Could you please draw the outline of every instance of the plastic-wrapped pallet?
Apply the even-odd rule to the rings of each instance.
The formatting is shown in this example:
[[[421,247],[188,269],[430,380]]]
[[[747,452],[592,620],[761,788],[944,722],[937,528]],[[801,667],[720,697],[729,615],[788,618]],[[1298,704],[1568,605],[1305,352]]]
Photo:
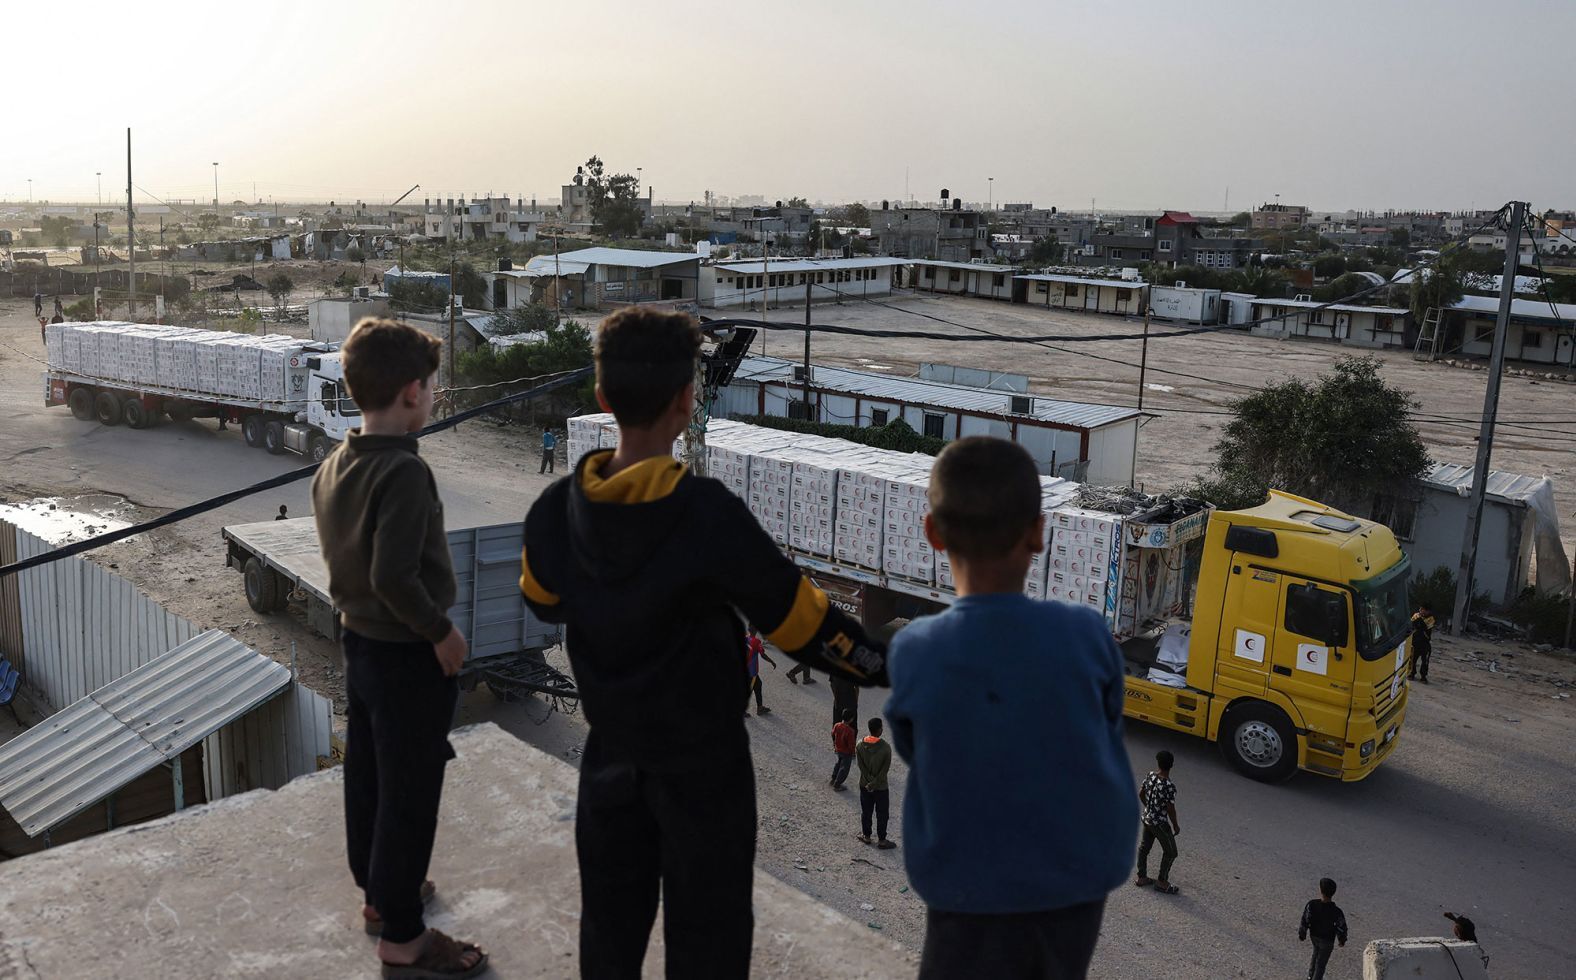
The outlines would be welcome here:
[[[261,338],[260,345],[259,397],[262,401],[287,404],[300,410],[305,410],[307,374],[304,370],[304,349],[301,340],[281,335]]]
[[[749,463],[750,490],[747,502],[752,513],[777,544],[788,545],[793,461],[785,457],[787,450],[781,449],[767,452],[751,453]]]
[[[792,548],[814,555],[829,558],[833,556],[836,525],[836,491],[839,459],[849,452],[840,446],[808,447],[793,463],[790,487],[790,520],[789,543]]]
[[[82,374],[82,344],[83,334],[80,329],[73,329],[73,325],[60,323],[61,348],[58,361],[52,353],[47,357],[51,366],[76,374]]]
[[[116,381],[127,381],[125,369],[120,356],[121,333],[126,325],[107,323],[94,332],[97,355],[97,371],[95,376],[103,380]]]
[[[1113,556],[1120,554],[1120,519],[1117,515],[1063,506],[1055,511],[1047,589],[1050,598],[1089,606],[1110,619],[1115,610],[1107,608],[1107,582],[1110,578]]]
[[[192,341],[192,352],[198,391],[222,394],[225,392],[221,386],[219,361],[224,342],[232,335],[221,332],[213,332],[206,337]]]
[[[1055,511],[1076,496],[1076,485],[1056,477],[1041,476],[1041,512],[1045,517],[1041,551],[1032,557],[1025,582],[1025,594],[1032,598],[1041,599],[1050,598],[1047,591],[1052,536],[1055,526]],[[950,566],[945,564],[943,555],[938,555],[938,583],[950,588],[953,584],[950,574]],[[945,579],[942,574],[944,564],[946,568]]]
[[[929,508],[927,496],[929,473],[929,466],[901,458],[893,461],[886,480],[883,533],[883,572],[922,585],[935,585],[935,553],[924,536],[923,519]]]
[[[836,561],[874,571],[882,569],[883,526],[885,517],[885,478],[878,473],[882,451],[867,451],[840,461],[837,478],[836,520],[833,557]]]
[[[68,332],[68,325],[64,323],[55,324],[51,323],[45,329],[46,363],[53,366],[62,367],[71,370],[66,364],[65,351],[65,338]]]

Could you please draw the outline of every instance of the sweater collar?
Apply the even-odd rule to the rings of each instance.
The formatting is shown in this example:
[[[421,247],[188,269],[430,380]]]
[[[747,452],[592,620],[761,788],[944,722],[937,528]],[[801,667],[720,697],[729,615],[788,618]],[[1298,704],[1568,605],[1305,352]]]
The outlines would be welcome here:
[[[372,452],[391,449],[403,450],[415,454],[419,453],[419,440],[413,433],[401,436],[364,434],[358,429],[353,429],[347,434],[346,442],[349,449],[354,452]]]

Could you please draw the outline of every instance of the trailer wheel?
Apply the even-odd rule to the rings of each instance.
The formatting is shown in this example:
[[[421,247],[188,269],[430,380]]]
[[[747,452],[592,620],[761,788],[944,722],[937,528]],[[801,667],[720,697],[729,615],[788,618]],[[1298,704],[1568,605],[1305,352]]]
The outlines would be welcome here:
[[[284,439],[284,424],[276,420],[270,420],[264,426],[264,447],[268,453],[275,455],[283,454],[286,450]]]
[[[313,437],[310,444],[310,458],[313,463],[322,463],[332,451],[332,444],[326,436],[318,435]]]
[[[250,414],[243,417],[241,421],[241,427],[244,440],[249,447],[256,448],[263,446],[265,419],[261,414]]]
[[[108,390],[98,392],[93,401],[95,415],[100,423],[107,426],[112,426],[120,424],[122,417],[122,409],[120,397]]]
[[[276,576],[255,557],[251,557],[246,560],[243,570],[246,596],[249,606],[255,611],[261,614],[270,614],[277,611],[282,605],[282,598]]]
[[[73,389],[68,399],[68,405],[73,416],[79,420],[88,421],[95,417],[94,406],[94,394],[91,389],[84,387],[78,387]]]
[[[1290,777],[1296,770],[1298,762],[1298,745],[1296,733],[1290,721],[1278,707],[1261,702],[1251,702],[1230,710],[1222,723],[1218,738],[1223,753],[1240,773],[1261,782],[1280,782]]]
[[[124,400],[122,407],[122,417],[125,424],[129,427],[135,429],[143,429],[149,427],[152,422],[152,416],[138,396],[131,396]]]

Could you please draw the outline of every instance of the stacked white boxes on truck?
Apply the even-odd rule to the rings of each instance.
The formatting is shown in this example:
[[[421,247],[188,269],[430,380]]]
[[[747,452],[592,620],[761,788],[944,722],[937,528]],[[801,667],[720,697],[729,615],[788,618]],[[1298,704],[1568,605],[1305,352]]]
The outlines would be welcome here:
[[[120,333],[130,324],[106,323],[93,332],[97,355],[97,369],[95,377],[107,381],[126,381],[125,372],[120,356]]]
[[[201,339],[193,341],[191,345],[196,381],[197,391],[222,395],[221,384],[220,356],[224,343],[234,335],[222,332],[213,332]]]
[[[1034,599],[1050,599],[1047,589],[1051,558],[1052,538],[1056,523],[1055,511],[1059,508],[1064,507],[1076,497],[1077,485],[1057,477],[1041,476],[1041,513],[1045,516],[1041,542],[1042,550],[1032,556],[1025,582],[1025,594]],[[938,555],[938,584],[942,578],[941,568],[944,563],[944,555]],[[946,585],[951,586],[950,567],[947,567]]]
[[[1085,605],[1099,612],[1108,623],[1114,625],[1120,586],[1121,518],[1109,513],[1065,507],[1055,511],[1047,585],[1047,597],[1056,600]]]
[[[838,464],[840,458],[853,456],[852,448],[838,440],[826,440],[827,445],[812,444],[796,452],[791,476],[789,544],[791,548],[816,556],[829,559],[833,557],[835,546]]]
[[[793,464],[786,447],[774,450],[752,454],[749,464],[750,491],[747,500],[751,512],[776,543],[788,546]]]
[[[285,335],[272,335],[259,340],[260,353],[259,396],[261,401],[286,405],[288,409],[305,410],[309,372],[305,363],[307,355],[302,341]]]
[[[51,323],[45,329],[46,364],[60,369],[69,370],[75,370],[66,364],[65,349],[65,338],[69,330],[69,324],[63,323],[55,324]]]
[[[599,415],[571,416],[567,421],[567,458],[569,470],[574,470],[583,456],[590,452],[600,448],[602,420],[609,416]]]
[[[879,450],[874,450],[841,461],[837,472],[834,551],[834,561],[878,573],[883,568],[883,540],[886,479],[879,472],[881,459],[887,454]]]
[[[883,571],[888,575],[923,585],[935,585],[935,553],[924,536],[923,519],[929,509],[927,496],[930,465],[913,462],[902,455],[881,466],[886,472],[883,533]]]

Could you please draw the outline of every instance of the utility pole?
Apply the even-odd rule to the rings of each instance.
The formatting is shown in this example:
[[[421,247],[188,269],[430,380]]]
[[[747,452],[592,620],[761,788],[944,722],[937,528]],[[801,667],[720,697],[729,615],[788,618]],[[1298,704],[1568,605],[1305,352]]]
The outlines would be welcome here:
[[[1519,243],[1526,207],[1526,202],[1515,201],[1511,204],[1501,291],[1484,400],[1483,416],[1479,435],[1454,606],[1450,630],[1452,635],[1459,636],[1464,633],[1469,612],[1481,518],[1490,466],[1493,439],[1505,351],[1505,346],[1519,256]]]
[[[128,281],[128,318],[134,321],[136,310],[135,253],[134,215],[132,197],[132,185],[131,128],[127,127],[127,215],[129,264]]]
[[[97,202],[99,206],[102,206],[102,172],[96,172],[98,186],[97,197]]]
[[[455,385],[454,372],[455,318],[455,304],[457,297],[455,286],[456,282],[456,271],[454,255],[451,250],[450,278],[451,292],[449,299],[448,323],[447,364],[447,386],[452,389]],[[454,414],[455,407],[452,395],[449,399],[449,415]]]
[[[769,274],[769,250],[764,223],[759,227],[763,250],[763,271],[762,275],[763,283],[762,290],[761,319],[765,322],[768,318]],[[762,356],[766,356],[766,338],[767,330],[761,329]]]
[[[1146,307],[1144,318],[1144,329],[1141,350],[1140,373],[1138,388],[1137,410],[1139,414],[1135,422],[1132,458],[1133,462],[1130,480],[1130,487],[1136,487],[1136,463],[1138,451],[1138,435],[1143,423],[1142,414],[1145,390],[1147,363],[1147,347],[1150,329],[1150,310]]]
[[[804,344],[803,380],[805,415],[806,420],[810,420],[811,388],[811,340],[813,272],[806,274],[805,301],[805,321]]]

